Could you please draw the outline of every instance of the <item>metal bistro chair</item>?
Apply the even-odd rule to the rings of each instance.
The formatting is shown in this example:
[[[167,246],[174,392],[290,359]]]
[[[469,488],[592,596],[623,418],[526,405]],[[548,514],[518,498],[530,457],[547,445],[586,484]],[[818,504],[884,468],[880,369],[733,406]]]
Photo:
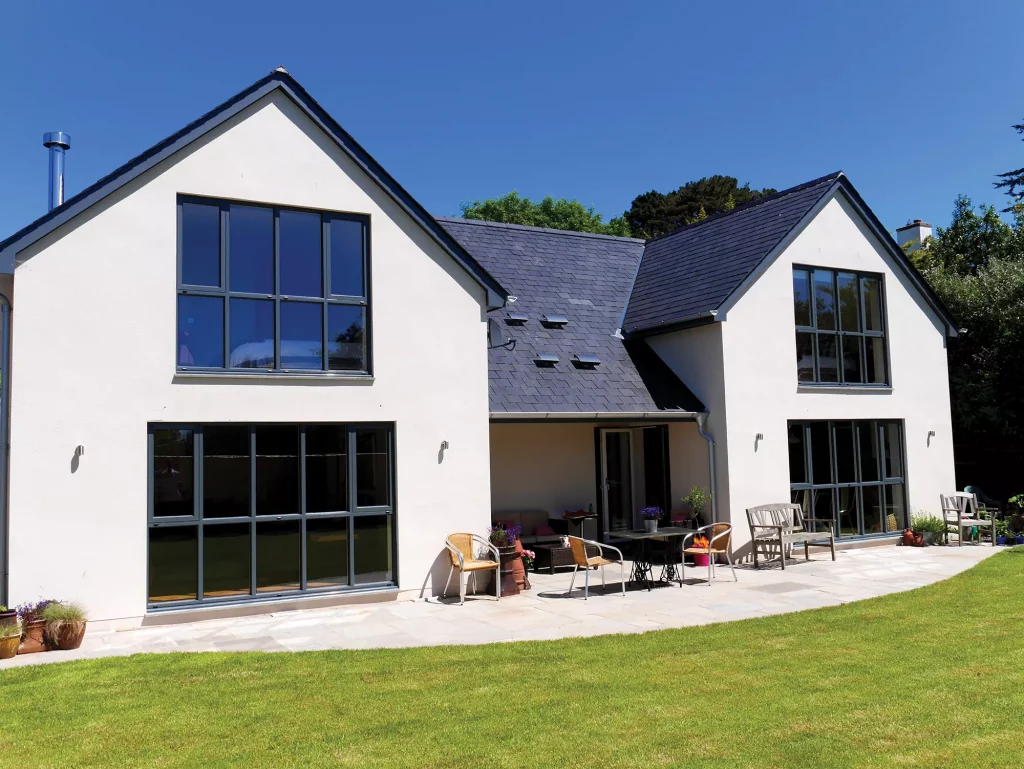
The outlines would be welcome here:
[[[448,550],[451,562],[451,569],[441,597],[446,597],[448,586],[455,570],[459,569],[460,605],[464,605],[465,593],[467,578],[467,572],[473,576],[473,594],[476,594],[476,581],[475,574],[480,571],[495,570],[495,599],[500,600],[501,589],[500,580],[500,560],[497,547],[482,537],[471,533],[453,533],[446,538],[446,546]],[[489,550],[494,557],[494,561],[477,559],[474,555],[474,545],[482,545]]]
[[[987,518],[982,518],[978,509],[976,495],[964,492],[955,492],[940,495],[942,514],[944,525],[945,544],[949,544],[949,534],[951,529],[958,533],[958,546],[962,546],[965,529],[978,528],[979,545],[981,543],[981,529],[988,527],[990,531],[993,548],[996,544],[995,527],[995,516],[989,513]]]
[[[584,599],[588,600],[589,588],[589,571],[596,566],[601,568],[602,590],[606,586],[604,567],[608,565],[613,565],[617,563],[620,567],[620,575],[622,587],[622,595],[625,596],[625,577],[623,553],[617,548],[590,540],[569,536],[568,538],[576,566],[566,596],[571,595],[577,572],[580,568],[584,568],[585,576]],[[618,556],[618,560],[609,560],[602,555],[605,550],[614,551]],[[586,551],[588,546],[595,547],[600,551],[598,556],[588,556]]]
[[[684,537],[682,548],[683,553],[693,555],[708,555],[708,586],[711,586],[715,568],[715,560],[718,555],[725,555],[734,577],[734,581],[739,581],[731,558],[731,541],[732,525],[725,523],[714,523],[702,527]],[[686,547],[686,541],[700,535],[705,536],[709,541],[708,547]],[[682,566],[680,572],[680,580],[682,577]]]

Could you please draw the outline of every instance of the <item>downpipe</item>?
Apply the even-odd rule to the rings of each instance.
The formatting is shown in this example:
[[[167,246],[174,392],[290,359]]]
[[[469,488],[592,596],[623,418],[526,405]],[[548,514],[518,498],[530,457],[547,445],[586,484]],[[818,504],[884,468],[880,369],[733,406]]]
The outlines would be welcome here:
[[[705,431],[705,426],[708,414],[696,414],[696,421],[700,436],[706,440],[708,444],[710,483],[711,503],[712,523],[718,523],[717,508],[717,499],[715,463],[715,442],[713,437]]]
[[[0,319],[2,326],[0,333],[0,605],[10,605],[9,586],[9,440],[12,317],[13,310],[10,300],[0,293]]]

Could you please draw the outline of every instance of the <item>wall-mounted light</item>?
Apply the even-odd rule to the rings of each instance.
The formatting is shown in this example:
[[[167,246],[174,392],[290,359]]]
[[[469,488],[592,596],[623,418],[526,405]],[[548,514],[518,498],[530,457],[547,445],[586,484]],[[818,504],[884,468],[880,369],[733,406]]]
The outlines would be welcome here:
[[[760,441],[764,440],[763,433],[755,433],[754,451],[757,452],[759,445]]]
[[[930,448],[931,440],[931,439],[935,437],[936,433],[933,429],[928,432],[926,445]]]

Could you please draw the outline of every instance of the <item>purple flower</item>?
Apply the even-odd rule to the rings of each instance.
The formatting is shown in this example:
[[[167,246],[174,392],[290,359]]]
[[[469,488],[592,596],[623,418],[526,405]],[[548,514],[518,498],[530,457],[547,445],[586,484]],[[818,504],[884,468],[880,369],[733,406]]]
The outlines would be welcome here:
[[[663,512],[661,508],[657,506],[653,506],[649,507],[645,507],[639,511],[642,518],[652,520],[659,519],[663,516]]]
[[[41,619],[42,612],[48,605],[55,602],[51,599],[42,599],[36,602],[27,602],[16,607],[17,614],[23,625],[26,623]]]

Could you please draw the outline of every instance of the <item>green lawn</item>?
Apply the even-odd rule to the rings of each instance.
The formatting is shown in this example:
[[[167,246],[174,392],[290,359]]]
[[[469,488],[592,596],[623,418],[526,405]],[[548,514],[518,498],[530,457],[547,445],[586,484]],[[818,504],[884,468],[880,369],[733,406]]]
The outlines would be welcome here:
[[[1021,766],[1024,761],[1024,547],[997,555],[956,578],[919,590],[830,609],[674,631],[551,642],[360,652],[159,655],[69,663],[0,671],[0,766],[199,766],[486,767],[726,767]]]

